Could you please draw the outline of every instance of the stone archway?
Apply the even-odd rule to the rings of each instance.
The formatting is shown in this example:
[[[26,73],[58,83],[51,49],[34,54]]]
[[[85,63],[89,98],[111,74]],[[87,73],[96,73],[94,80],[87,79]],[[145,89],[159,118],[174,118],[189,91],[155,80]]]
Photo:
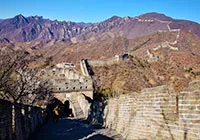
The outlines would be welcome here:
[[[61,101],[63,103],[64,107],[67,100],[68,104],[66,107],[63,108],[68,108],[68,106],[69,106],[71,113],[71,115],[75,117],[76,118],[80,119],[81,118],[87,118],[89,113],[91,102],[91,101],[93,98],[93,91],[87,91],[81,92],[83,91],[80,91],[76,92],[66,92],[60,93],[62,92],[56,93],[54,93],[53,96]],[[68,116],[68,112],[67,115],[65,116]],[[66,110],[65,112],[67,112]]]

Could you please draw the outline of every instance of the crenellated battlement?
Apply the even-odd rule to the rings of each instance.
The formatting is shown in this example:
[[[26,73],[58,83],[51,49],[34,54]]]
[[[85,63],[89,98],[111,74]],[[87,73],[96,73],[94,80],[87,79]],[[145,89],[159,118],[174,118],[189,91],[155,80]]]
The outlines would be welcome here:
[[[40,74],[41,77],[47,79],[48,79],[48,83],[51,85],[53,92],[63,93],[64,92],[68,92],[66,93],[77,91],[84,91],[93,90],[92,83],[92,82],[91,78],[84,76],[83,75],[79,73],[74,71],[75,70],[64,68],[55,68],[47,70],[42,70]]]

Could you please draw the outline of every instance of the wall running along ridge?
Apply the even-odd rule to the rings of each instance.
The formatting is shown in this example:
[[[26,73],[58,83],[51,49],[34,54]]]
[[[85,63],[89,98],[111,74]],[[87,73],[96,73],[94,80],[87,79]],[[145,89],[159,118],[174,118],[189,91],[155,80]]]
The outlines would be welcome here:
[[[171,89],[166,86],[161,86],[142,90],[141,93],[131,93],[126,95],[122,95],[117,98],[113,98],[109,100],[107,105],[104,111],[104,126],[115,130],[119,133],[123,135],[124,138],[133,140],[136,139],[144,139],[153,140],[151,139],[160,140],[180,140],[184,139],[199,140],[200,138],[200,81],[194,81],[189,84],[189,88],[177,94]]]
[[[19,104],[14,104],[7,101],[3,100],[0,99],[0,140],[25,140],[29,138],[36,130],[36,128],[44,123],[44,119],[45,115],[42,109],[37,107],[30,106]]]

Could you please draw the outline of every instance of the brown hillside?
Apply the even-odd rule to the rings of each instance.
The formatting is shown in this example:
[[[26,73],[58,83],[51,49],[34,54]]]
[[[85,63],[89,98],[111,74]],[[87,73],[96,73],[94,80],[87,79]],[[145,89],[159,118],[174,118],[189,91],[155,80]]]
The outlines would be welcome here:
[[[199,59],[200,61],[200,56],[194,56],[190,53],[181,53],[177,54],[176,58],[172,56],[162,61],[150,63],[144,60],[140,60],[139,58],[130,58],[126,60],[118,62],[118,64],[93,67],[92,68],[94,72],[94,78],[96,82],[96,87],[101,89],[110,88],[115,91],[120,93],[124,92],[126,93],[134,91],[139,91],[144,88],[152,87],[160,85],[167,84],[175,88],[175,90],[179,91],[183,89],[187,86],[189,82],[195,79],[200,79],[200,66]],[[185,68],[188,59],[193,62]],[[186,63],[180,63],[185,61]]]

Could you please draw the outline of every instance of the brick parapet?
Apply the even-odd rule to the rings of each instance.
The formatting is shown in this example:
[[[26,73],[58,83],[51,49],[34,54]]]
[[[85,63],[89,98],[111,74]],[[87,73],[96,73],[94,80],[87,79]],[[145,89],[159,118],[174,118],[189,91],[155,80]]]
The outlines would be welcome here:
[[[41,125],[43,124],[45,115],[42,109],[37,107],[30,106],[19,104],[14,104],[10,102],[3,100],[0,99],[0,139],[3,140],[25,140],[29,138],[34,131],[35,133],[36,128]]]
[[[175,140],[186,139],[192,139],[196,140],[200,139],[200,90],[186,90],[178,94],[174,91],[166,86],[159,86],[159,87],[144,89],[141,93],[124,95],[109,100],[104,112],[105,116],[104,125],[109,128],[114,129],[119,133],[123,135],[127,139],[155,139],[159,140],[164,139],[171,139]]]

